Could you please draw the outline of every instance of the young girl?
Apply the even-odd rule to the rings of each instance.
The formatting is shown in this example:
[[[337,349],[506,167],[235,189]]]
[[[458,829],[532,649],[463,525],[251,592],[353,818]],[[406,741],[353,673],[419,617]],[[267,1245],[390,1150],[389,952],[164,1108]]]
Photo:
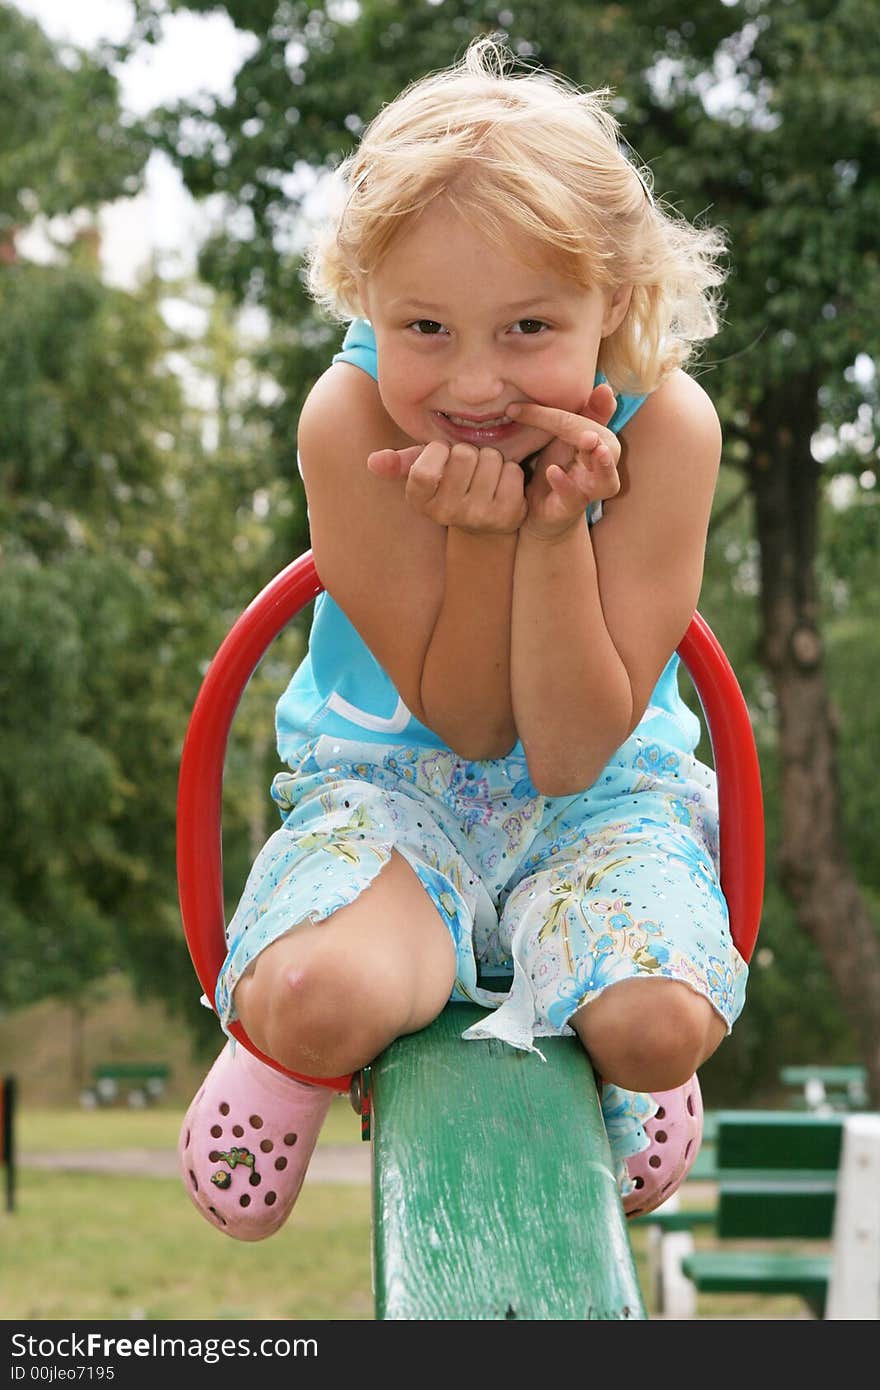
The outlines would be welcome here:
[[[181,1137],[181,1166],[191,1199],[213,1225],[242,1240],[260,1239],[278,1228],[294,1204],[333,1092],[287,1076],[338,1077],[369,1063],[398,1036],[426,1027],[450,999],[477,1001],[491,1013],[463,1035],[539,1053],[535,1038],[575,1031],[592,1060],[627,1211],[648,1210],[674,1191],[697,1155],[701,1108],[695,1072],[730,1030],[743,1005],[747,969],[732,943],[717,874],[717,820],[713,774],[693,758],[700,726],[678,695],[676,649],[696,607],[721,444],[716,413],[701,388],[681,370],[695,342],[712,335],[721,238],[663,212],[623,150],[603,93],[585,94],[544,72],[513,73],[493,41],[477,40],[455,67],[417,82],[378,114],[342,171],[346,200],[311,259],[312,293],[351,324],[341,351],[305,401],[298,438],[316,564],[326,591],[317,601],[308,654],[277,706],[278,751],[288,767],[271,788],[284,822],[257,857],[232,923],[215,1001],[224,1027],[235,1019],[280,1072],[229,1040],[187,1113]],[[480,985],[491,974],[513,974],[506,996]]]

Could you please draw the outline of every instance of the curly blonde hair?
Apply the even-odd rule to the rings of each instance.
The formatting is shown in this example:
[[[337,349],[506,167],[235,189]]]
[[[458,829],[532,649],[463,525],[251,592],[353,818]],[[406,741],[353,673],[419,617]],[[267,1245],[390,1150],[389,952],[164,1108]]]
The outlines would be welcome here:
[[[718,261],[726,243],[718,228],[698,228],[654,201],[647,177],[623,152],[619,127],[609,108],[609,90],[582,91],[557,75],[538,69],[514,71],[512,55],[492,36],[474,40],[459,63],[412,83],[368,124],[357,150],[340,165],[340,205],[314,239],[307,255],[309,292],[332,316],[346,320],[363,313],[357,283],[372,273],[393,244],[435,197],[443,196],[494,244],[509,245],[524,259],[551,268],[583,287],[634,286],[630,306],[620,327],[602,342],[598,366],[615,390],[648,392],[691,357],[697,344],[718,332],[718,289],[725,275]]]

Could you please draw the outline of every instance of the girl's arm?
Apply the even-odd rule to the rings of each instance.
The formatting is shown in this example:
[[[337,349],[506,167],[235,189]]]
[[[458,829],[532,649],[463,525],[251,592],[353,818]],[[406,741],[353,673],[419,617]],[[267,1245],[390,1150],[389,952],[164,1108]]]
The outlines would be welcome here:
[[[525,524],[520,534],[515,566],[511,646],[512,703],[534,785],[547,795],[562,795],[588,788],[643,715],[660,674],[690,622],[699,596],[707,531],[720,456],[720,431],[715,410],[699,385],[678,371],[653,394],[623,431],[624,454],[620,466],[621,489],[591,532],[582,518],[563,530]]]
[[[503,758],[517,741],[511,698],[510,633],[516,533],[505,535],[478,535],[451,527],[447,529],[443,602],[424,658],[420,685],[421,721],[434,730],[455,753],[469,760]]]
[[[503,756],[516,742],[510,695],[510,626],[516,528],[524,512],[521,475],[515,465],[520,507],[511,534],[484,533],[441,523],[414,504],[431,490],[431,468],[439,463],[436,450],[420,469],[409,468],[397,476],[389,455],[413,445],[387,417],[372,379],[352,365],[336,364],[317,382],[301,412],[298,443],[308,499],[312,546],[322,583],[346,614],[394,684],[408,709],[459,755],[470,760]],[[385,455],[388,467],[367,468],[367,457]],[[449,501],[449,475],[439,502]]]

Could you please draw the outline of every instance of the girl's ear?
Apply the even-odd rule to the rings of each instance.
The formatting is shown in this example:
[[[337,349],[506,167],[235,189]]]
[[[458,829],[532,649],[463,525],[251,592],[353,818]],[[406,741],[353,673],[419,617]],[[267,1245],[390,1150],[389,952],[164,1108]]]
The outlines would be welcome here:
[[[627,284],[618,287],[610,294],[606,302],[606,307],[602,325],[602,337],[608,337],[620,326],[629,308],[634,286]]]

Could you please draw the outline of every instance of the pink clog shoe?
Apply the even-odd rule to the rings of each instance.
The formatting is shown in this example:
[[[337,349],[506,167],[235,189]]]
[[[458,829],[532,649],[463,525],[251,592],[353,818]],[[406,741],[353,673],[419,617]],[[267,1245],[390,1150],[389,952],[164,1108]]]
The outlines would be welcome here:
[[[703,1105],[698,1081],[695,1074],[686,1084],[673,1090],[652,1093],[659,1107],[655,1116],[643,1125],[651,1141],[648,1148],[626,1160],[628,1171],[635,1189],[622,1199],[627,1217],[641,1215],[652,1211],[663,1203],[679,1188],[693,1165],[699,1151],[702,1137]]]
[[[262,1240],[280,1228],[296,1202],[319,1134],[335,1092],[329,1087],[308,1085],[291,1079],[260,1061],[242,1045],[227,1043],[187,1111],[181,1130],[178,1153],[184,1183],[191,1200],[206,1220],[229,1236],[246,1241]]]

